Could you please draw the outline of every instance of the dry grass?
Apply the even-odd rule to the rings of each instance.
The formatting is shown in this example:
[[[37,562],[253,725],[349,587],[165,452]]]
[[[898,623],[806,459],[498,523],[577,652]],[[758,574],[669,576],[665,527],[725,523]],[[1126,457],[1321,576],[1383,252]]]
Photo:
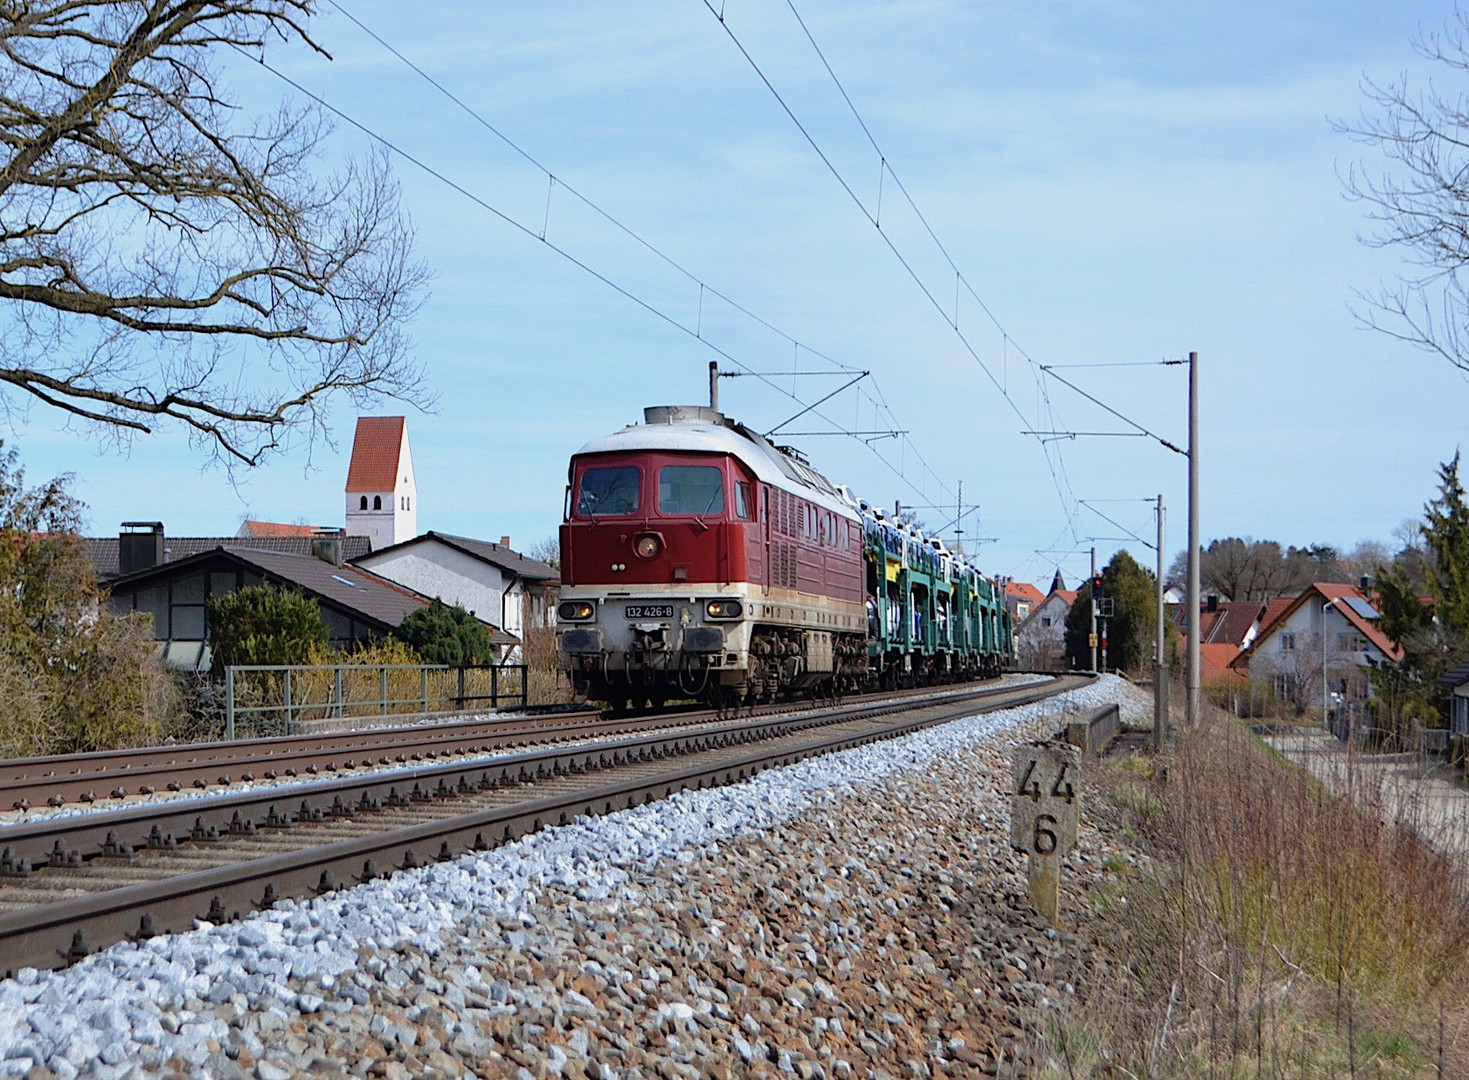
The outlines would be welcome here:
[[[1376,1077],[1469,1075],[1469,903],[1461,869],[1418,835],[1428,825],[1426,805],[1384,784],[1381,772],[1360,761],[1350,774],[1351,798],[1336,797],[1223,714],[1214,714],[1199,731],[1184,734],[1163,778],[1134,767],[1103,769],[1094,817],[1153,855],[1152,872],[1133,871],[1124,906],[1100,889],[1082,931],[1096,938],[1128,976],[1115,986],[1095,987],[1080,1028],[1061,1028],[1050,1040],[1058,1077]]]
[[[522,647],[527,667],[528,688],[527,699],[530,705],[570,703],[575,699],[569,682],[559,669],[555,630],[545,627],[531,627],[524,630]]]

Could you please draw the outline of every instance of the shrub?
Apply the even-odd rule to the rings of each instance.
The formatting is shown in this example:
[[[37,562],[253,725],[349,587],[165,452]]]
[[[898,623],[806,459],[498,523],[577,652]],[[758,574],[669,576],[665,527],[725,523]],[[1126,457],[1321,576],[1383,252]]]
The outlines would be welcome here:
[[[262,585],[245,587],[209,601],[206,612],[212,655],[212,673],[220,676],[229,665],[305,665],[326,663],[329,631],[318,606],[313,600],[293,591]]]
[[[14,451],[0,452],[0,699],[6,706],[0,728],[0,755],[11,756],[88,751],[152,742],[160,725],[170,721],[180,706],[170,677],[159,660],[146,616],[116,614],[106,609],[79,531],[82,506],[67,492],[68,477],[62,477],[28,490]]]
[[[495,658],[489,630],[486,625],[457,604],[451,607],[435,597],[429,606],[409,614],[394,633],[394,637],[412,648],[425,663],[458,666],[493,663]]]

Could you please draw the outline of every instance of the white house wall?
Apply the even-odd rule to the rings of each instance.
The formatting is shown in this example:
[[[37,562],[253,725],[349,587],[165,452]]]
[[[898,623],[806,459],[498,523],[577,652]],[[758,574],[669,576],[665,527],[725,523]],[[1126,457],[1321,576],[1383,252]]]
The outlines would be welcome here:
[[[356,564],[429,597],[438,597],[451,606],[457,604],[474,613],[480,618],[517,636],[522,636],[522,588],[518,580],[511,585],[507,596],[506,575],[498,568],[442,544],[421,543],[400,551],[360,559]]]
[[[1060,596],[1052,594],[1036,606],[1018,630],[1019,641],[1018,646],[1023,663],[1038,665],[1059,664],[1064,653],[1065,624],[1070,608]],[[1048,618],[1051,625],[1045,624]]]
[[[1249,678],[1270,684],[1278,676],[1288,676],[1305,684],[1304,696],[1309,703],[1319,703],[1322,697],[1323,623],[1322,601],[1313,600],[1296,609],[1283,623],[1277,623],[1257,645],[1248,662]],[[1360,631],[1333,607],[1325,612],[1325,658],[1331,683],[1338,687],[1343,679],[1351,679],[1369,659],[1381,661],[1384,655],[1368,640],[1364,650],[1348,651],[1337,646],[1342,634],[1360,635]],[[1293,635],[1293,648],[1285,649],[1286,635]]]

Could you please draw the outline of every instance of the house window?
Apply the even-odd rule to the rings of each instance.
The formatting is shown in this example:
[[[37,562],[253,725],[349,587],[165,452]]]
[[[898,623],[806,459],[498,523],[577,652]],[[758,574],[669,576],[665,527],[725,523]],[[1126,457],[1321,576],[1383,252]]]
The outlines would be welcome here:
[[[1050,627],[1052,624],[1052,620],[1050,616],[1042,616],[1041,623],[1043,627]]]
[[[373,497],[373,510],[382,510],[382,500],[380,495]]]
[[[1365,652],[1369,646],[1365,636],[1355,633],[1343,633],[1338,635],[1337,644],[1338,651],[1347,652]]]
[[[368,506],[368,500],[366,495],[360,496],[360,510],[367,510]]]
[[[1295,634],[1291,632],[1280,633],[1279,639],[1281,651],[1294,651],[1296,644]]]
[[[1274,690],[1276,697],[1283,700],[1291,699],[1294,688],[1294,677],[1288,673],[1275,675],[1273,680]]]

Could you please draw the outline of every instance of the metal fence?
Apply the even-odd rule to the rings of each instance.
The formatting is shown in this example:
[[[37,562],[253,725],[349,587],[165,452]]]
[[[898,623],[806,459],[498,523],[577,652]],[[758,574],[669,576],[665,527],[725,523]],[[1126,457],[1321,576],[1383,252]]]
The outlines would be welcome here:
[[[244,665],[225,668],[225,738],[293,734],[312,722],[453,712],[527,705],[527,667],[521,664],[454,666],[429,665]]]

